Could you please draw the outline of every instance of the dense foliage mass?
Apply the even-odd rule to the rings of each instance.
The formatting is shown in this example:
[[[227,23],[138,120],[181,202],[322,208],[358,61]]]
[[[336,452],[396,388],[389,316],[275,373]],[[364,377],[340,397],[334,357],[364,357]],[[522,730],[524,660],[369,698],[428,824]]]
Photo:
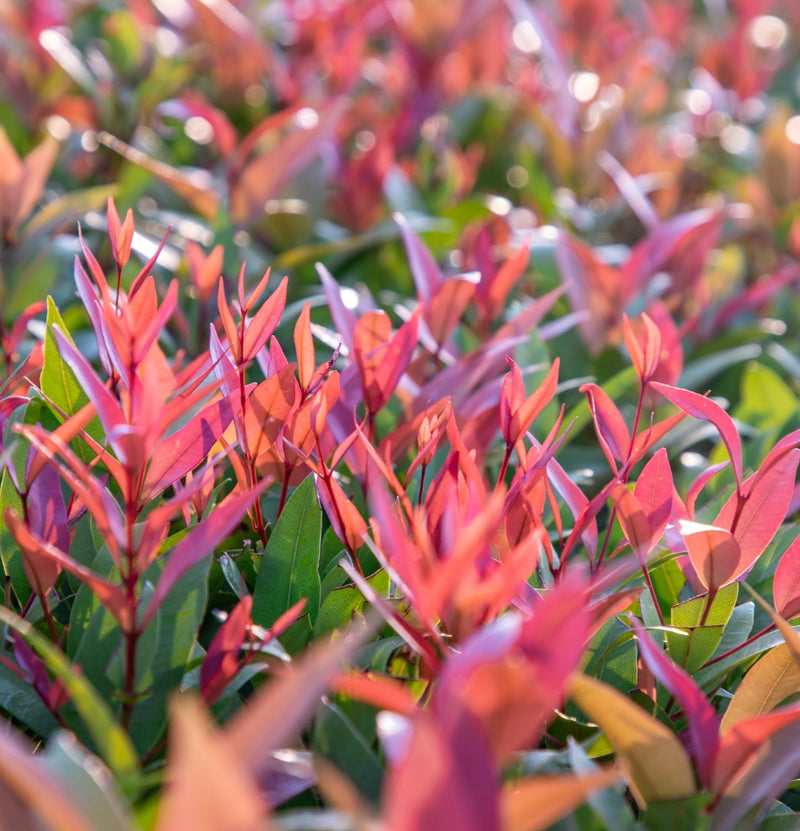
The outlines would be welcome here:
[[[0,550],[5,583],[0,629],[0,826],[27,831],[353,829],[486,831],[798,828],[800,805],[800,534],[800,267],[800,6],[792,1],[599,0],[77,0],[8,0],[0,3]]]

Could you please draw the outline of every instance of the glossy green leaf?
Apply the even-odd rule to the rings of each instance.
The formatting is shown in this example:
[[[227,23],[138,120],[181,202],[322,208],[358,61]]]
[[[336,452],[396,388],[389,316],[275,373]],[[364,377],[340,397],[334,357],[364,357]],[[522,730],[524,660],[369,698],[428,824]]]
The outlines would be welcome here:
[[[383,778],[383,768],[373,746],[375,709],[359,703],[337,697],[326,700],[316,716],[312,737],[312,748],[348,774],[363,796],[377,805]]]
[[[155,616],[142,635],[142,656],[137,665],[137,691],[143,696],[134,708],[130,727],[131,735],[138,749],[143,752],[153,747],[165,730],[168,697],[179,687],[188,667],[196,637],[204,615],[207,601],[207,583],[211,560],[210,556],[194,566],[180,578],[161,604]],[[164,566],[163,559],[157,559],[144,576],[154,586]],[[140,608],[145,608],[147,599],[143,596]]]
[[[317,499],[313,478],[309,476],[297,488],[287,502],[273,530],[261,561],[253,595],[253,622],[268,628],[284,612],[301,599],[306,598],[308,612],[281,637],[282,643],[291,652],[296,652],[308,642],[320,604],[320,585],[319,566],[321,543],[322,512]]]
[[[670,625],[685,631],[686,636],[667,631],[667,639],[670,655],[674,661],[691,673],[703,665],[714,653],[722,638],[724,629],[730,618],[738,597],[738,584],[732,583],[718,591],[707,614],[706,609],[708,600],[707,595],[690,599],[672,607]]]

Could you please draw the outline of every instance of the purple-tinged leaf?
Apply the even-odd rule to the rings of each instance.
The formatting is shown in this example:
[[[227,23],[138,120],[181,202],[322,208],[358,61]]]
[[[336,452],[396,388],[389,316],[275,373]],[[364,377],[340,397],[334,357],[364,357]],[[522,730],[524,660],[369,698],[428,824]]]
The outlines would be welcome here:
[[[4,517],[7,526],[17,542],[26,553],[35,552],[37,556],[47,557],[89,587],[125,632],[130,631],[134,622],[125,594],[121,589],[105,580],[74,560],[54,545],[43,540],[31,532],[13,510],[7,508]]]
[[[213,704],[219,697],[235,675],[240,665],[239,653],[245,641],[251,621],[252,599],[251,595],[245,595],[229,614],[211,641],[200,669],[200,692],[207,704]]]
[[[659,224],[642,240],[634,247],[622,268],[622,278],[636,293],[642,288],[647,280],[670,264],[675,264],[673,258],[677,255],[685,260],[678,263],[686,273],[673,274],[677,290],[688,289],[706,257],[716,243],[721,225],[721,213],[706,208],[680,214]]]
[[[621,463],[626,461],[631,449],[631,439],[629,431],[619,410],[605,391],[595,383],[581,385],[579,391],[586,394],[598,437],[612,466],[614,458]]]
[[[235,397],[232,399],[224,398],[207,406],[193,417],[189,422],[173,434],[161,442],[149,466],[145,482],[145,489],[150,499],[197,467],[206,457],[233,418],[238,407],[239,399]]]
[[[423,306],[427,310],[433,299],[439,291],[444,281],[442,273],[428,248],[413,230],[405,217],[399,213],[395,213],[394,218],[400,229],[417,292],[418,299]]]
[[[120,405],[98,377],[84,356],[55,325],[53,329],[63,359],[72,370],[92,403],[102,424],[109,442],[123,463],[128,461],[128,442],[119,440],[129,431],[129,426]]]
[[[730,464],[727,460],[710,466],[703,470],[689,487],[686,498],[685,504],[689,517],[694,517],[695,513],[695,505],[697,498],[703,489],[714,476]]]
[[[714,709],[689,674],[669,659],[661,648],[656,645],[636,618],[631,617],[630,621],[636,633],[640,651],[651,672],[677,700],[687,717],[692,752],[702,784],[707,788],[711,787],[719,742],[719,720]]]
[[[26,425],[21,427],[19,431],[39,452],[39,457],[33,460],[42,470],[46,463],[38,460],[47,460],[55,466],[94,519],[97,528],[107,545],[118,566],[120,565],[119,552],[125,540],[124,528],[118,504],[101,482],[94,478],[89,470],[56,433],[51,433],[40,428]],[[64,462],[57,458],[57,454],[63,456]]]
[[[418,831],[423,828],[457,828],[461,831],[500,831],[499,794],[494,763],[479,722],[455,702],[446,713],[435,715],[429,711],[421,711],[412,722],[412,732],[405,755],[389,772],[383,794],[387,824],[393,831]]]
[[[652,231],[661,223],[657,212],[640,185],[618,160],[607,151],[603,150],[597,156],[598,165],[608,174],[631,209],[648,231]]]
[[[326,297],[330,313],[338,334],[348,353],[352,352],[353,344],[353,337],[357,319],[352,309],[345,304],[342,298],[343,291],[336,280],[322,263],[316,263],[316,269]]]
[[[264,480],[251,490],[233,496],[221,503],[204,519],[192,528],[168,554],[166,564],[153,593],[140,627],[144,630],[179,579],[192,567],[210,555],[213,551],[231,532],[248,509],[272,481]]]
[[[63,551],[67,551],[70,544],[70,534],[67,522],[67,512],[57,470],[51,465],[46,465],[30,486],[28,492],[28,501],[27,520],[31,530],[43,539],[55,545]]]
[[[728,451],[738,487],[742,485],[742,450],[740,437],[732,419],[720,405],[706,397],[694,392],[658,382],[652,382],[651,386],[683,411],[696,418],[710,422],[716,427]]]

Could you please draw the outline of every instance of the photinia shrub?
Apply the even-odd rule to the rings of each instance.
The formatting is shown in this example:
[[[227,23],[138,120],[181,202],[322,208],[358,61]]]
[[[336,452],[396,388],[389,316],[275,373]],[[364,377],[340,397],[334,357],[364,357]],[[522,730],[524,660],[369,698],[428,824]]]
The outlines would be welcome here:
[[[4,590],[0,611],[0,824],[17,829],[112,830],[382,828],[388,831],[703,828],[718,831],[795,827],[800,767],[800,548],[797,176],[800,129],[790,109],[800,20],[792,3],[691,4],[492,0],[469,3],[55,3],[0,5],[0,545]]]

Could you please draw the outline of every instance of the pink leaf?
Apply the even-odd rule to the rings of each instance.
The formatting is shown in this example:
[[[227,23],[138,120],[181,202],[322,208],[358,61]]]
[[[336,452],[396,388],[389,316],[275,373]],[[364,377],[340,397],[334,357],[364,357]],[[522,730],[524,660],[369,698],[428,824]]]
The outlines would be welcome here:
[[[428,248],[413,230],[403,214],[396,213],[394,217],[395,221],[399,226],[408,257],[410,267],[417,291],[417,296],[419,300],[427,310],[444,281],[442,273]]]
[[[633,491],[642,506],[651,528],[653,545],[658,541],[664,531],[670,516],[672,507],[673,479],[666,448],[661,447],[641,471]]]
[[[585,384],[580,387],[580,391],[586,394],[595,424],[597,434],[607,454],[620,462],[626,461],[631,450],[631,437],[622,415],[610,397],[596,384]],[[609,462],[613,464],[610,457]]]
[[[631,616],[630,620],[636,633],[640,651],[646,663],[655,676],[677,700],[687,717],[691,747],[701,781],[704,786],[710,788],[719,744],[719,720],[714,709],[690,676],[667,657],[661,648],[655,644],[636,618]]]
[[[749,568],[766,548],[784,520],[792,497],[797,467],[800,462],[800,450],[796,449],[788,452],[768,467],[763,467],[745,482],[743,489],[748,494],[741,505],[740,493],[734,492],[723,507],[715,521],[717,525],[731,530],[742,550],[742,572]]]
[[[356,324],[356,317],[352,309],[348,308],[343,301],[341,288],[335,279],[324,265],[317,263],[316,269],[326,297],[330,313],[338,334],[347,350],[351,353],[353,346],[353,336]]]
[[[435,715],[429,711],[422,711],[413,721],[413,729],[406,751],[387,777],[383,797],[387,827],[395,831],[417,831],[436,828],[464,831],[500,831],[499,794],[493,761],[480,726],[474,718],[455,702],[446,713]]]
[[[710,422],[716,427],[728,451],[738,487],[742,484],[742,449],[739,434],[732,419],[720,405],[706,397],[694,392],[658,382],[654,382],[650,385],[686,413],[696,418]]]
[[[184,426],[160,443],[148,469],[145,484],[145,489],[151,498],[180,479],[202,462],[225,430],[239,408],[239,399],[235,396],[231,399],[226,398],[208,405],[198,413]]]
[[[782,555],[775,572],[773,586],[773,599],[775,607],[779,615],[788,620],[800,615],[800,536],[798,536]]]

